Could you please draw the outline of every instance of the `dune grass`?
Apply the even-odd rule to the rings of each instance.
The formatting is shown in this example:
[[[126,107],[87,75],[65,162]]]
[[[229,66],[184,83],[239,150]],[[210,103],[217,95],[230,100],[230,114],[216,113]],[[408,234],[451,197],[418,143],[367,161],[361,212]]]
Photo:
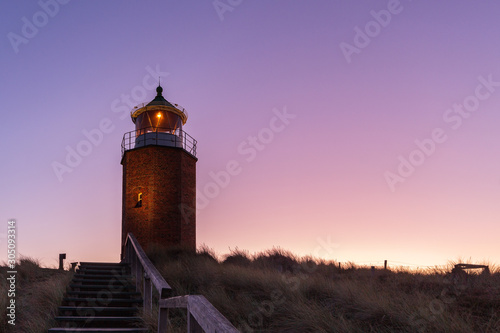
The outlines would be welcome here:
[[[458,277],[450,274],[453,265],[452,261],[447,267],[412,271],[400,268],[371,270],[351,263],[340,271],[336,262],[328,262],[308,257],[301,258],[281,249],[274,249],[251,255],[247,252],[236,249],[220,259],[210,248],[202,247],[196,254],[178,249],[167,249],[157,246],[148,249],[148,255],[172,287],[175,295],[202,294],[242,332],[448,332],[458,333],[480,332],[489,333],[500,332],[500,268],[489,265],[491,274],[472,274]],[[44,332],[53,325],[52,319],[56,313],[67,285],[73,276],[71,272],[42,268],[36,260],[29,258],[22,258],[17,266],[16,325],[14,329],[8,325],[5,310],[0,320],[0,332]],[[186,322],[186,310],[170,310],[171,332],[185,332]],[[143,314],[143,318],[152,331],[156,331],[157,319],[157,305],[151,314]],[[6,309],[8,300],[6,283],[1,283],[0,307]],[[7,269],[0,266],[0,277],[5,282]]]
[[[242,332],[462,332],[500,332],[500,269],[490,266],[491,275],[470,274],[465,280],[457,280],[451,274],[452,262],[448,267],[411,271],[403,269],[371,271],[368,267],[358,267],[353,264],[340,271],[337,263],[319,260],[312,258],[298,258],[288,251],[274,249],[253,255],[241,250],[236,250],[220,259],[209,249],[204,247],[195,254],[176,249],[153,247],[148,250],[148,255],[174,290],[175,295],[202,294]],[[179,314],[170,317],[176,322],[171,324],[180,332],[185,324],[185,315]],[[153,315],[149,321],[153,326],[157,318]]]
[[[16,267],[17,273],[15,302],[16,300],[16,315],[15,326],[8,324],[5,310],[9,302],[8,293],[8,287],[6,281],[8,268],[4,266],[0,266],[0,278],[2,282],[0,285],[0,306],[3,310],[0,319],[0,332],[12,332],[35,333],[45,332],[54,324],[52,321],[62,300],[67,286],[72,277],[72,273],[55,269],[44,268],[40,267],[40,263],[35,259],[27,257],[22,257],[19,261]]]

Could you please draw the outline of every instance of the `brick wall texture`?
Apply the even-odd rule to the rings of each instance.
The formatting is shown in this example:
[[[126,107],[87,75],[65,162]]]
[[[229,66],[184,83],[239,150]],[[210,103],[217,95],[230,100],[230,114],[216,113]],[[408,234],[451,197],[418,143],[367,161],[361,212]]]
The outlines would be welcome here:
[[[127,233],[132,232],[144,249],[154,243],[170,246],[181,246],[191,250],[196,250],[196,158],[180,148],[160,146],[148,146],[126,151],[122,159],[123,171],[122,224],[122,252]],[[142,193],[142,205],[138,207],[138,193]]]

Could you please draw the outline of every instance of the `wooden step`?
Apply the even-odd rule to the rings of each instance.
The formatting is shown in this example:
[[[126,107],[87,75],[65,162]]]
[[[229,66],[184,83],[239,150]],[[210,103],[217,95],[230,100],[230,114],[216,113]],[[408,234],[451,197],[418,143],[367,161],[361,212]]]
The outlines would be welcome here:
[[[80,265],[79,264],[78,269],[86,269],[105,270],[118,270],[125,269],[130,270],[130,266],[125,264],[113,265],[96,265],[88,264],[86,265]]]
[[[129,266],[129,264],[125,263],[121,263],[119,262],[115,263],[107,262],[79,262],[80,266],[109,266],[114,267]]]
[[[120,316],[134,316],[138,311],[138,307],[97,307],[99,306],[92,307],[88,307],[78,306],[80,307],[72,306],[59,306],[59,316],[72,316],[79,315],[88,316],[92,315],[99,316],[117,317]]]
[[[88,298],[90,297],[95,298],[107,295],[111,295],[114,298],[141,298],[141,292],[129,291],[125,291],[113,290],[103,289],[105,290],[82,291],[67,291],[66,294],[70,297],[79,297]]]
[[[139,305],[144,301],[141,299],[119,299],[115,298],[110,299],[100,298],[81,298],[67,297],[63,299],[62,306],[123,306],[128,307],[134,305]]]
[[[129,270],[125,268],[117,269],[119,268],[113,269],[102,269],[80,268],[76,270],[77,275],[78,274],[91,274],[112,275],[130,275],[130,270]]]
[[[106,280],[100,279],[87,279],[75,278],[74,277],[73,282],[90,283],[88,284],[106,283]],[[132,280],[128,279],[110,279],[109,282],[118,282],[128,284],[132,283]]]
[[[131,291],[135,290],[135,286],[131,285],[125,285],[121,284],[117,286],[115,286],[107,284],[81,284],[73,283],[68,286],[72,290],[80,289],[91,290],[121,290],[125,291],[126,290]]]
[[[108,332],[119,333],[145,333],[149,332],[149,330],[144,328],[52,328],[47,331],[50,333],[63,333],[67,332],[90,333],[104,333]]]
[[[132,327],[136,326],[142,322],[142,318],[138,317],[114,317],[82,316],[56,316],[55,319],[60,326],[65,326],[65,324],[71,324],[77,327],[85,327],[108,328],[115,328]]]
[[[106,280],[110,280],[118,278],[121,279],[132,279],[132,275],[117,275],[116,277],[112,275],[104,274],[87,274],[75,273],[73,278],[80,279],[91,279]]]

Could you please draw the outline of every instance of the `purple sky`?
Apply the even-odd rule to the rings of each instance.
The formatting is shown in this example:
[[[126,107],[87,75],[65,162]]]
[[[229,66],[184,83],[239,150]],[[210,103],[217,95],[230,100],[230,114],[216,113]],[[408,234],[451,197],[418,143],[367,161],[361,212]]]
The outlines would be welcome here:
[[[190,116],[184,129],[198,141],[197,185],[198,189],[197,240],[223,254],[236,247],[254,252],[279,246],[301,255],[311,254],[325,258],[364,264],[399,263],[424,266],[444,264],[459,258],[500,263],[498,240],[500,233],[500,136],[500,45],[498,41],[500,3],[493,1],[331,1],[222,0],[218,1],[115,1],[43,0],[1,2],[1,89],[3,138],[0,142],[0,261],[6,258],[6,234],[8,218],[17,218],[18,253],[40,259],[46,265],[57,265],[58,253],[66,252],[69,261],[119,260],[121,220],[121,183],[120,146],[123,134],[134,129],[129,114],[131,106],[154,99],[157,80],[160,75],[165,98],[186,108]],[[236,161],[242,171],[216,186],[212,175],[221,173],[230,161]],[[68,164],[65,158],[72,149],[86,154]],[[94,133],[94,144],[88,145],[85,133]]]

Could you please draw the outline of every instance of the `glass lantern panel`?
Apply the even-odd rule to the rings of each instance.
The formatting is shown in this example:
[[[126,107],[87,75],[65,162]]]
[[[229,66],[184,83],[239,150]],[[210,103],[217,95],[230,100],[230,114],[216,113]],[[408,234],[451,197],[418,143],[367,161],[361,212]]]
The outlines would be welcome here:
[[[178,130],[182,130],[182,121],[180,117],[174,113],[161,111],[146,111],[138,116],[135,123],[136,127],[136,131],[137,135],[144,134],[150,132],[162,132],[174,134],[178,134]]]

